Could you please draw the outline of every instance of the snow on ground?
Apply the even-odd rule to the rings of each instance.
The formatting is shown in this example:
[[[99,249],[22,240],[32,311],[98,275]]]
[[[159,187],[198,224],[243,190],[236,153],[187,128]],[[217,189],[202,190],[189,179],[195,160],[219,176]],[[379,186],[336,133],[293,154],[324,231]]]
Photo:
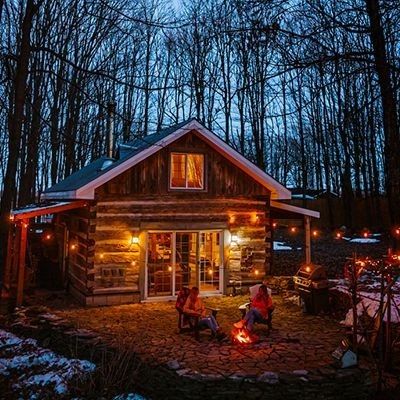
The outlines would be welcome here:
[[[95,370],[95,364],[85,360],[71,359],[61,356],[48,349],[38,346],[37,341],[33,339],[22,339],[9,332],[0,329],[0,375],[12,380],[12,388],[15,393],[21,395],[29,392],[30,399],[41,398],[40,393],[41,389],[45,390],[47,394],[51,393],[64,396],[69,393],[69,383],[74,380],[84,377]]]
[[[373,238],[353,238],[343,237],[343,239],[351,243],[360,243],[364,244],[379,243],[380,241],[380,240]]]
[[[361,301],[357,305],[357,315],[360,316],[365,312],[370,318],[375,318],[380,305],[380,293],[360,292],[359,295],[361,297]],[[393,295],[390,314],[392,323],[400,323],[400,295]],[[347,313],[345,319],[340,323],[346,326],[352,326],[353,322],[352,308]],[[383,319],[386,323],[388,314],[387,311],[384,314]],[[384,306],[386,310],[387,296],[384,296]]]
[[[146,400],[144,397],[138,394],[132,393],[128,393],[130,394],[119,395],[113,398],[113,400]]]
[[[282,250],[293,250],[292,247],[285,245],[284,242],[280,242],[274,241],[273,244],[273,250],[279,251]]]

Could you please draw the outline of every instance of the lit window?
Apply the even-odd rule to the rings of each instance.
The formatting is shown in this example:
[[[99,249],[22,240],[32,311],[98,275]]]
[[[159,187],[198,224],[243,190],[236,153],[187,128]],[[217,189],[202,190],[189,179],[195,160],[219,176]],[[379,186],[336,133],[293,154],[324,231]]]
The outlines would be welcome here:
[[[190,189],[204,189],[204,155],[191,153],[186,154],[180,153],[171,153],[171,169],[170,186],[171,188]]]

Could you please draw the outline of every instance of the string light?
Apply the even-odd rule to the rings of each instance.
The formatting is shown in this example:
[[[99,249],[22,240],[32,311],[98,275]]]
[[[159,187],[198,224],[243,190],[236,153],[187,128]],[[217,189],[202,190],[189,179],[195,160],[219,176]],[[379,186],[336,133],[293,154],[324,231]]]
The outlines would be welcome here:
[[[296,233],[297,230],[296,227],[291,227],[290,230],[292,233]]]
[[[318,231],[316,230],[315,229],[312,233],[313,236],[316,237],[318,236]]]

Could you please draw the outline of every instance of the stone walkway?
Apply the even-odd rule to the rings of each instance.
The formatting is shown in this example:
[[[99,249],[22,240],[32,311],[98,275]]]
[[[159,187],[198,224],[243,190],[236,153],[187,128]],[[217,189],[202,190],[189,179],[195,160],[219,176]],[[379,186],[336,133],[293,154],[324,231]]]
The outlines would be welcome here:
[[[202,374],[210,378],[233,377],[261,377],[266,371],[281,373],[293,373],[299,375],[307,375],[309,371],[318,369],[327,374],[331,373],[329,366],[332,362],[331,353],[337,346],[343,335],[342,329],[337,322],[328,317],[304,315],[297,305],[283,300],[280,296],[274,296],[276,310],[274,314],[272,330],[269,335],[265,325],[256,325],[255,331],[260,337],[260,342],[245,347],[233,344],[229,341],[220,343],[211,337],[208,331],[201,331],[201,341],[197,342],[189,333],[178,334],[177,325],[177,315],[172,302],[164,303],[149,303],[99,308],[77,309],[56,312],[58,315],[73,323],[76,327],[89,329],[97,333],[108,342],[120,347],[130,348],[140,355],[142,360],[155,365],[165,365],[183,375]],[[222,327],[227,333],[231,331],[233,323],[239,319],[238,306],[247,300],[245,296],[214,298],[205,299],[206,305],[220,308],[218,319]]]

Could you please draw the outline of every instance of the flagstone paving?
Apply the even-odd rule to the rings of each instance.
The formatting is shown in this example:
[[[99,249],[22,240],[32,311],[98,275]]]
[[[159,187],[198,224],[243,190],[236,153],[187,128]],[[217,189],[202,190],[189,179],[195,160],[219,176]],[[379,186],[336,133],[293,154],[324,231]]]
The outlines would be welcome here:
[[[174,302],[133,304],[124,306],[84,308],[67,301],[55,302],[48,301],[32,304],[28,307],[17,309],[8,325],[13,330],[24,335],[36,337],[57,348],[67,350],[72,348],[84,357],[91,357],[101,363],[106,354],[114,354],[118,360],[123,360],[126,355],[134,355],[132,365],[135,372],[130,376],[135,389],[152,399],[172,400],[177,398],[225,400],[239,397],[243,400],[265,399],[282,400],[339,399],[366,400],[374,392],[375,378],[366,365],[348,369],[333,367],[331,354],[345,334],[338,321],[328,316],[312,316],[303,314],[298,306],[275,294],[274,299],[276,306],[271,333],[264,325],[256,326],[255,331],[261,339],[258,343],[247,346],[235,345],[229,340],[221,343],[212,338],[208,331],[201,332],[201,339],[198,343],[190,333],[179,334],[177,327],[177,314],[174,308]],[[246,296],[205,298],[206,305],[219,308],[218,319],[225,332],[229,333],[240,316],[238,306],[248,300]]]
[[[57,312],[57,314],[72,323],[76,327],[89,329],[100,335],[102,339],[116,346],[132,348],[140,356],[142,360],[155,365],[163,364],[183,375],[199,374],[217,378],[240,376],[259,377],[266,371],[306,375],[312,370],[319,369],[322,374],[334,373],[329,366],[332,362],[331,354],[343,337],[343,329],[337,321],[327,316],[312,316],[303,314],[298,306],[286,301],[281,296],[275,296],[276,311],[274,313],[272,332],[268,332],[266,325],[256,325],[255,331],[260,337],[260,342],[246,346],[235,345],[229,341],[219,342],[211,337],[208,331],[201,331],[201,339],[198,343],[190,333],[179,334],[177,327],[177,315],[172,302],[158,303],[145,303],[111,307],[83,308]],[[225,332],[230,333],[233,324],[241,317],[237,307],[248,299],[244,296],[205,299],[205,305],[219,308],[218,320]]]

